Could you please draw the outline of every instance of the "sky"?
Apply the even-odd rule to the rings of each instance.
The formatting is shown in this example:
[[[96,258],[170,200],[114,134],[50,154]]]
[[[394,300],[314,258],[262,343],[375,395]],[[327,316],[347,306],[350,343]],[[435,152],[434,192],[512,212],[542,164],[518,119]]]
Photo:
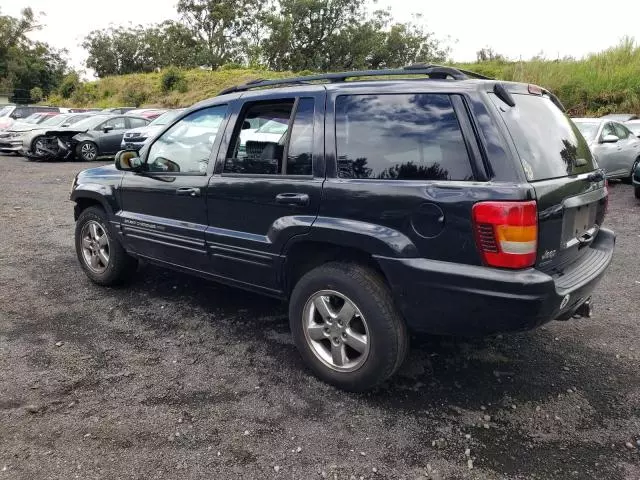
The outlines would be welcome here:
[[[411,20],[412,14],[419,13],[426,28],[448,44],[454,61],[474,61],[479,48],[489,47],[511,59],[527,59],[542,52],[548,59],[568,56],[579,57],[616,45],[623,36],[635,37],[640,31],[640,2],[625,2],[623,7],[608,11],[604,6],[578,0],[540,0],[525,2],[498,0],[459,0],[452,2],[421,0],[378,0],[375,8],[391,7],[394,17],[402,21]],[[176,0],[0,0],[0,10],[3,14],[18,15],[22,8],[29,6],[36,12],[41,12],[40,21],[45,27],[31,35],[33,39],[45,41],[58,48],[67,48],[72,66],[82,69],[87,55],[80,45],[83,39],[90,31],[125,24],[151,24],[178,17],[175,8]]]

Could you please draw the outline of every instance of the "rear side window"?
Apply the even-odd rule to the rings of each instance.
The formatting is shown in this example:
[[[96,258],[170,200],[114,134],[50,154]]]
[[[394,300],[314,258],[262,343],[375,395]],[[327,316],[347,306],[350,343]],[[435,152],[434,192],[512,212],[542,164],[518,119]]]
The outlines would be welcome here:
[[[384,95],[353,95],[339,96],[336,101],[336,132],[338,167],[338,176],[343,178],[405,180],[471,180],[473,175],[468,154],[459,124],[449,96],[441,94],[388,94]]]
[[[128,118],[129,126],[131,128],[137,128],[146,126],[149,122],[142,119],[134,118]]]
[[[532,181],[549,179],[588,172],[594,170],[594,162],[587,143],[576,126],[547,96],[520,94],[513,94],[515,106],[509,107],[491,93],[490,96],[500,111],[517,149],[527,180]]]
[[[617,123],[612,124],[614,127],[616,136],[621,139],[625,139],[628,137],[630,132],[622,125]]]

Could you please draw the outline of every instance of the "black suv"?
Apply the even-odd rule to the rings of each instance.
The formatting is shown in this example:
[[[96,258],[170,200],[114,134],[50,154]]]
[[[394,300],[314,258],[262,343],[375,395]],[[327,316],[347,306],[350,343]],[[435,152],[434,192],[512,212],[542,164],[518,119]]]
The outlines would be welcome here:
[[[531,329],[551,320],[589,315],[591,293],[611,261],[615,242],[614,232],[601,227],[609,198],[604,174],[597,167],[585,141],[553,95],[538,86],[497,81],[449,67],[420,66],[397,70],[354,72],[248,83],[231,89],[184,112],[139,152],[119,151],[114,165],[86,170],[76,177],[71,195],[75,205],[77,257],[86,273],[97,284],[108,285],[127,279],[140,259],[289,301],[290,326],[299,352],[321,379],[348,390],[365,390],[389,378],[401,365],[408,348],[408,331],[461,335],[480,334]],[[364,78],[388,75],[388,80]]]

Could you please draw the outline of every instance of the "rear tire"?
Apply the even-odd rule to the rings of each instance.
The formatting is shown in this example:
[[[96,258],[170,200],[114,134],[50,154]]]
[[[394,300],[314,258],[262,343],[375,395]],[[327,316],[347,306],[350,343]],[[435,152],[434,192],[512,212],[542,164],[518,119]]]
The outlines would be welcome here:
[[[303,359],[320,379],[341,389],[356,392],[371,389],[391,377],[403,363],[408,349],[408,336],[406,326],[394,303],[390,290],[379,273],[369,267],[352,263],[332,262],[311,270],[300,279],[294,288],[290,299],[289,312],[290,325],[295,343]]]
[[[111,230],[106,213],[101,207],[87,207],[80,215],[76,223],[75,234],[75,244],[77,257],[83,269],[90,280],[99,285],[108,286],[119,284],[125,281],[137,270],[137,260],[128,255]]]

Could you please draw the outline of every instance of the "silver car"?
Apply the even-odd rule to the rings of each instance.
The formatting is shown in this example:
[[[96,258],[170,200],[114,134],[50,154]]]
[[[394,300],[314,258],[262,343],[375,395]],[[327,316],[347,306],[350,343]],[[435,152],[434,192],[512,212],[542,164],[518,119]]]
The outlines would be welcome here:
[[[640,139],[629,130],[624,124],[606,119],[574,118],[574,122],[586,140],[599,166],[604,169],[608,178],[630,179],[635,167],[640,159]]]

